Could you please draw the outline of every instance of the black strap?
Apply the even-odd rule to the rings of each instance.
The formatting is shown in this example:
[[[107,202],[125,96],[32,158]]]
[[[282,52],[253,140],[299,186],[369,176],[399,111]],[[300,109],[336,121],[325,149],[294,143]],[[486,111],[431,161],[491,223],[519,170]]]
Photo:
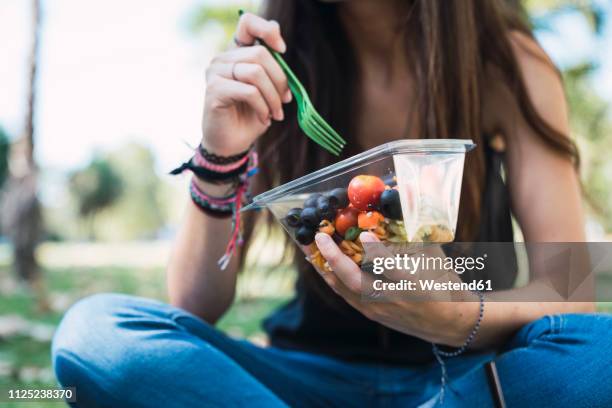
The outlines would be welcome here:
[[[184,163],[170,172],[169,175],[177,175],[182,173],[186,170],[190,170],[195,175],[203,181],[214,182],[223,182],[237,178],[246,172],[249,164],[247,161],[241,166],[229,172],[224,172],[222,173],[218,172],[194,165],[191,159],[190,161]]]
[[[486,373],[493,401],[496,408],[506,408],[506,405],[501,384],[496,366],[495,361],[492,361],[485,364],[484,368]]]

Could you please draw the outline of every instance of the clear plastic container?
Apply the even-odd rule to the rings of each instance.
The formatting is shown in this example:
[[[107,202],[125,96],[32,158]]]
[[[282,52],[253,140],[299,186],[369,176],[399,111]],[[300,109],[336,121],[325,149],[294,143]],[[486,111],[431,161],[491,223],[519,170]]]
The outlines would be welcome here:
[[[312,242],[316,231],[326,232],[333,236],[344,252],[359,264],[361,260],[362,247],[358,237],[360,231],[369,230],[383,241],[400,242],[449,242],[454,239],[459,205],[465,154],[476,146],[471,140],[455,139],[407,139],[387,143],[275,188],[257,196],[244,210],[264,207],[270,210],[289,234],[313,260],[319,254]]]

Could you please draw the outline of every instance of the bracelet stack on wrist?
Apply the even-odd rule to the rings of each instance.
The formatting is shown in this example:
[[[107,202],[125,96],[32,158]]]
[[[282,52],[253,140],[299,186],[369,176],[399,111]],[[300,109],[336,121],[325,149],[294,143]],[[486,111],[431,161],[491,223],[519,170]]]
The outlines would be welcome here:
[[[243,203],[248,197],[249,187],[249,180],[257,171],[257,154],[252,147],[242,153],[231,156],[219,156],[208,151],[200,145],[191,159],[169,173],[175,175],[181,174],[185,171],[191,171],[194,176],[190,184],[190,191],[191,199],[198,208],[208,215],[219,218],[232,217],[232,234],[223,256],[217,262],[222,270],[226,268],[237,247],[242,244],[242,236],[240,218],[240,210]],[[231,190],[224,196],[216,197],[206,193],[199,187],[196,178],[206,183],[219,184],[228,184],[232,186]]]
[[[434,343],[432,343],[432,351],[441,368],[441,388],[439,398],[440,403],[443,404],[446,384],[448,379],[447,375],[446,366],[443,358],[448,358],[455,357],[465,352],[472,343],[480,328],[484,315],[484,294],[481,292],[476,292],[479,298],[479,316],[473,328],[463,344],[460,347],[453,351],[443,351]]]
[[[200,145],[196,150],[194,155],[191,159],[169,173],[175,176],[189,170],[200,179],[207,182],[217,184],[228,184],[237,182],[243,174],[247,172],[249,166],[249,162],[254,153],[252,148],[237,155],[225,157],[220,156],[210,153]]]

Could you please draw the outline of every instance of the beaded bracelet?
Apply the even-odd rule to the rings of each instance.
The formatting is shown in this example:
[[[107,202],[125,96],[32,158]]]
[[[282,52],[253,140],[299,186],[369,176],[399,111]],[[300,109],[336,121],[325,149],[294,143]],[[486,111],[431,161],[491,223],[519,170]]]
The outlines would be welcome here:
[[[455,357],[465,352],[471,344],[476,336],[480,328],[484,315],[484,295],[481,291],[476,292],[479,298],[479,316],[472,330],[462,345],[457,349],[451,352],[442,351],[435,343],[432,343],[432,351],[441,368],[441,387],[439,399],[440,403],[443,404],[445,389],[448,378],[447,374],[446,365],[443,358],[448,358]]]

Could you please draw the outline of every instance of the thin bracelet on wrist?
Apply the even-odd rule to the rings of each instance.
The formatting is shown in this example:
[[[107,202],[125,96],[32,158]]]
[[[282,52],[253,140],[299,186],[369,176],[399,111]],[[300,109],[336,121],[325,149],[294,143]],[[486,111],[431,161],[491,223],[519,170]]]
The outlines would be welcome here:
[[[451,352],[447,352],[442,350],[434,343],[432,343],[433,348],[435,353],[437,353],[443,357],[447,357],[448,358],[457,356],[461,354],[466,351],[473,341],[477,334],[480,328],[481,323],[484,315],[484,294],[481,292],[476,292],[479,298],[479,315],[477,320],[472,330],[468,336],[465,341],[460,347],[455,350]]]
[[[479,313],[478,318],[473,328],[463,344],[460,347],[453,351],[443,351],[434,343],[432,343],[432,351],[441,368],[441,382],[439,398],[440,404],[443,404],[446,384],[448,380],[446,365],[443,358],[450,358],[455,357],[465,352],[474,340],[480,328],[484,315],[485,296],[481,291],[476,292],[479,298]]]

